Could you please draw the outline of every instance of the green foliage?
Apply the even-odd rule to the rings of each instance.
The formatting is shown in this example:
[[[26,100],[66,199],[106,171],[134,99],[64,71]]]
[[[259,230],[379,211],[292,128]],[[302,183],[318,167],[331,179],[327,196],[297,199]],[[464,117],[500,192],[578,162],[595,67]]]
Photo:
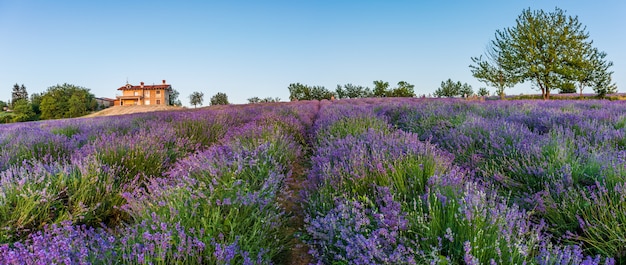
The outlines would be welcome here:
[[[3,112],[5,107],[8,107],[8,104],[5,102],[1,100],[0,101],[0,112]]]
[[[196,92],[198,91],[194,92],[189,96],[190,102],[190,104],[194,106],[194,108],[198,106],[196,105],[201,105],[203,104],[203,100],[204,94],[201,92]]]
[[[19,99],[19,100],[13,103],[13,122],[18,122],[31,121],[35,119],[36,115],[31,104],[31,103],[24,99]]]
[[[75,125],[70,125],[64,127],[53,129],[52,128],[51,133],[59,135],[63,135],[69,138],[70,138],[74,135],[80,133],[81,131],[79,127]]]
[[[397,84],[398,86],[387,93],[387,97],[415,97],[414,89],[414,85],[411,84],[405,81],[399,81]]]
[[[365,98],[374,96],[370,88],[361,86],[356,86],[352,84],[346,84],[342,86],[338,84],[335,93],[336,94],[338,99],[347,98]]]
[[[492,86],[496,88],[496,92],[503,100],[505,97],[504,89],[514,86],[517,82],[514,75],[504,70],[502,60],[499,54],[501,52],[492,46],[487,49],[485,60],[482,56],[478,57],[473,57],[472,60],[474,64],[470,66],[472,74],[475,78],[489,86]]]
[[[373,81],[374,87],[373,91],[373,95],[376,97],[386,97],[388,92],[389,87],[389,83],[388,82],[384,82],[381,80],[376,80],[378,81]]]
[[[370,96],[377,97],[415,97],[414,85],[409,83],[405,81],[399,81],[396,88],[389,88],[389,83],[381,80],[376,80],[378,81],[373,81],[374,88],[370,93],[368,87],[366,90]]]
[[[354,117],[352,118],[344,118],[340,119],[318,133],[318,141],[321,142],[328,140],[326,139],[344,138],[348,136],[358,137],[360,135],[370,130],[372,130],[387,133],[391,133],[391,128],[385,120],[375,117]]]
[[[11,112],[6,112],[2,111],[1,113],[0,111],[0,124],[5,123],[9,123],[13,121],[13,117],[16,116]]]
[[[40,115],[41,113],[40,107],[42,99],[42,95],[38,93],[33,93],[32,95],[31,93],[31,98],[30,100],[32,105],[33,111],[34,111],[36,115]]]
[[[524,222],[506,217],[516,216],[519,209],[515,206],[506,207],[506,201],[493,194],[485,194],[475,183],[458,190],[448,187],[441,187],[428,193],[426,199],[419,198],[412,202],[405,203],[410,227],[408,232],[412,238],[420,238],[420,245],[427,246],[439,246],[435,253],[429,254],[450,258],[453,264],[465,264],[466,252],[482,263],[471,263],[474,264],[481,264],[493,259],[498,264],[517,264],[534,263],[534,258],[526,251],[539,247],[539,231],[529,229]],[[503,231],[525,231],[513,237],[503,235]],[[465,214],[471,211],[471,215]],[[467,246],[471,246],[468,250]]]
[[[133,218],[138,222],[152,222],[157,215],[162,221],[179,224],[183,227],[194,228],[195,235],[205,242],[210,242],[226,246],[236,242],[237,247],[252,257],[262,256],[276,261],[284,257],[292,245],[294,237],[285,228],[290,220],[278,202],[278,197],[287,169],[283,167],[293,162],[298,152],[281,137],[282,133],[273,131],[279,127],[266,127],[259,137],[245,134],[237,137],[228,145],[247,156],[237,157],[235,161],[220,161],[202,160],[204,169],[195,169],[186,173],[189,177],[182,180],[187,188],[173,186],[152,194],[146,193],[145,196],[151,196],[136,202],[142,205],[131,205],[135,211],[131,211]],[[219,264],[214,258],[215,244],[206,244],[204,256],[209,260],[202,260],[209,264]],[[238,254],[234,259],[233,264],[243,264],[243,258]],[[271,182],[266,180],[277,177],[279,181]],[[173,244],[185,244],[174,239]],[[250,199],[262,201],[250,203]],[[149,229],[149,225],[142,229]]]
[[[41,230],[44,225],[58,223],[69,220],[76,224],[86,224],[92,226],[97,226],[101,223],[113,225],[124,219],[124,215],[118,208],[126,202],[121,196],[121,186],[115,184],[115,173],[107,172],[95,164],[91,164],[83,168],[68,166],[54,165],[45,169],[43,165],[35,164],[32,169],[21,172],[19,177],[24,179],[3,184],[2,195],[0,199],[0,227],[0,243],[13,242],[23,238],[34,230]]]
[[[97,103],[94,95],[89,92],[89,89],[86,88],[65,83],[66,84],[49,87],[47,91],[41,95],[41,100],[40,107],[42,119],[55,119],[79,117],[97,109]]]
[[[563,193],[559,194],[547,190],[544,200],[553,207],[548,208],[544,214],[544,218],[553,225],[550,229],[557,235],[563,235],[568,231],[574,235],[564,238],[574,244],[584,243],[590,253],[614,257],[623,260],[626,256],[626,238],[623,224],[626,220],[626,199],[623,192],[624,184],[608,185],[597,183],[599,188],[593,189],[576,189],[572,188]]]
[[[559,87],[559,93],[565,94],[566,93],[576,93],[576,88],[574,83],[570,82],[563,82],[565,83],[561,83]]]
[[[248,98],[248,103],[254,104],[257,103],[266,103],[279,102],[282,100],[278,97],[273,98],[271,97],[267,97],[262,99],[258,97],[251,97],[253,98]]]
[[[454,82],[450,79],[442,82],[439,88],[434,92],[434,96],[439,97],[458,97],[456,96],[467,97],[473,95],[473,91],[471,85],[464,83],[462,84],[460,81]]]
[[[489,90],[488,89],[484,87],[480,87],[476,94],[479,96],[483,97],[485,96],[489,96],[490,94]]]
[[[321,100],[325,99],[330,100],[335,94],[322,86],[309,86],[298,83],[291,83],[288,87],[290,94],[290,100]]]
[[[24,100],[28,101],[28,94],[26,88],[23,84],[21,86],[16,83],[13,87],[12,94],[12,101],[11,99],[12,104],[19,101],[20,100]]]
[[[219,92],[217,93],[211,97],[210,102],[211,105],[227,105],[229,104],[228,97],[225,93]]]
[[[205,148],[210,146],[215,143],[225,135],[227,131],[227,127],[220,122],[210,122],[203,120],[181,119],[183,120],[177,120],[172,122],[177,137],[186,139],[190,141],[188,152],[194,151],[198,147]]]
[[[168,104],[174,106],[182,106],[182,104],[180,100],[179,99],[180,94],[177,90],[173,89],[170,92],[169,96],[169,100]]]
[[[589,39],[589,34],[584,26],[579,22],[577,17],[567,16],[563,10],[556,8],[554,12],[524,10],[517,19],[514,27],[497,30],[495,38],[492,42],[486,61],[481,58],[472,58],[475,65],[470,66],[475,77],[489,84],[494,84],[499,89],[506,87],[519,82],[529,81],[536,85],[541,91],[544,99],[548,99],[552,90],[562,88],[572,89],[568,83],[579,82],[582,89],[586,83],[603,83],[595,87],[611,88],[610,79],[611,73],[606,70],[613,64],[604,61],[604,54],[591,47],[592,43]]]

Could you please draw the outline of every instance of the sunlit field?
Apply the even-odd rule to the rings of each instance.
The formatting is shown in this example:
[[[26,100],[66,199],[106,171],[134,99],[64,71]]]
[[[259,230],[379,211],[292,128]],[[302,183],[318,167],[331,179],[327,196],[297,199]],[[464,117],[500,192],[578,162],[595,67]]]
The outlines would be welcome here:
[[[471,101],[452,99],[378,98],[241,105],[105,117],[70,119],[0,125],[0,264],[454,264],[626,264],[626,104],[608,101]]]

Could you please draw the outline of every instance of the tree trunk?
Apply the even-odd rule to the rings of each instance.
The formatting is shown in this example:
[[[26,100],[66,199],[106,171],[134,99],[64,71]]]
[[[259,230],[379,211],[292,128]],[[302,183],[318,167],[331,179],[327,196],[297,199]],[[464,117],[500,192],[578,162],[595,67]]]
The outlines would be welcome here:
[[[581,82],[580,85],[580,99],[583,99],[583,91],[584,85],[583,87],[583,82]]]

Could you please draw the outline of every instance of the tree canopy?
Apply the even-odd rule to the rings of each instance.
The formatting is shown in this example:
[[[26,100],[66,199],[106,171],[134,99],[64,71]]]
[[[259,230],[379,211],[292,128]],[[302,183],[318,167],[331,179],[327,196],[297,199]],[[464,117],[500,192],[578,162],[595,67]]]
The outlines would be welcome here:
[[[169,95],[169,105],[176,106],[182,106],[182,103],[179,98],[180,94],[177,90],[173,89],[172,89]]]
[[[23,99],[20,99],[13,103],[13,115],[14,113],[13,119],[12,117],[13,122],[18,122],[31,121],[36,119],[36,114],[33,110],[31,103],[27,100]]]
[[[473,91],[472,86],[466,83],[462,83],[459,81],[455,82],[450,79],[446,80],[447,81],[442,81],[440,87],[434,92],[434,96],[439,97],[468,97],[473,95]]]
[[[227,105],[229,104],[228,97],[225,93],[219,92],[217,93],[211,97],[210,102],[211,105]]]
[[[248,103],[254,104],[257,103],[265,103],[276,102],[280,102],[281,99],[278,97],[273,98],[271,97],[267,97],[260,99],[262,98],[256,97],[251,97],[253,98],[248,98]]]
[[[291,83],[288,87],[290,94],[290,100],[321,100],[326,99],[330,100],[336,94],[322,86],[310,86],[298,83]]]
[[[488,89],[484,87],[480,87],[477,92],[476,94],[479,96],[483,97],[485,96],[489,96],[490,93]]]
[[[194,92],[189,96],[190,102],[190,104],[194,106],[194,108],[198,106],[196,105],[201,105],[203,104],[203,100],[204,94],[201,92],[196,92],[198,91]]]
[[[611,82],[611,73],[607,70],[613,64],[604,59],[606,54],[594,48],[585,27],[579,22],[577,16],[567,16],[563,10],[556,8],[553,12],[524,10],[517,18],[515,26],[496,31],[495,38],[491,43],[485,58],[479,57],[471,58],[474,64],[470,66],[473,75],[481,81],[496,87],[501,96],[505,87],[510,87],[520,82],[529,81],[540,90],[544,99],[548,99],[552,90],[557,89],[571,90],[571,84],[578,82],[581,88],[590,84],[597,91],[612,91],[615,86]]]
[[[361,86],[354,85],[349,83],[342,86],[338,84],[335,92],[337,96],[338,99],[349,98],[365,98],[374,96],[370,88]]]
[[[97,103],[93,94],[91,94],[87,88],[65,83],[66,84],[49,87],[41,96],[41,101],[39,107],[41,114],[41,119],[53,119],[79,117],[97,109]]]
[[[21,86],[16,83],[13,87],[12,92],[12,97],[11,104],[13,104],[19,100],[24,100],[28,101],[28,93],[23,83]]]
[[[374,86],[373,93],[374,97],[386,97],[388,92],[389,87],[389,83],[381,80],[375,80],[377,81],[373,81]]]

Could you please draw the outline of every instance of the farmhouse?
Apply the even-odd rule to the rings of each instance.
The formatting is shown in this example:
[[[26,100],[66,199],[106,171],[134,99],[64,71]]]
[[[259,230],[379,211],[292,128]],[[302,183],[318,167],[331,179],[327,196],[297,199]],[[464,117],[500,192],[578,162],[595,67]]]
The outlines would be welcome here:
[[[99,109],[102,109],[114,106],[115,102],[115,99],[108,98],[102,97],[103,98],[98,97],[94,99],[96,100]]]
[[[117,95],[114,104],[116,106],[150,105],[169,105],[169,97],[172,90],[171,85],[167,84],[166,80],[162,80],[162,84],[154,85],[145,85],[143,81],[138,86],[127,84],[117,89],[122,91],[122,95]]]

